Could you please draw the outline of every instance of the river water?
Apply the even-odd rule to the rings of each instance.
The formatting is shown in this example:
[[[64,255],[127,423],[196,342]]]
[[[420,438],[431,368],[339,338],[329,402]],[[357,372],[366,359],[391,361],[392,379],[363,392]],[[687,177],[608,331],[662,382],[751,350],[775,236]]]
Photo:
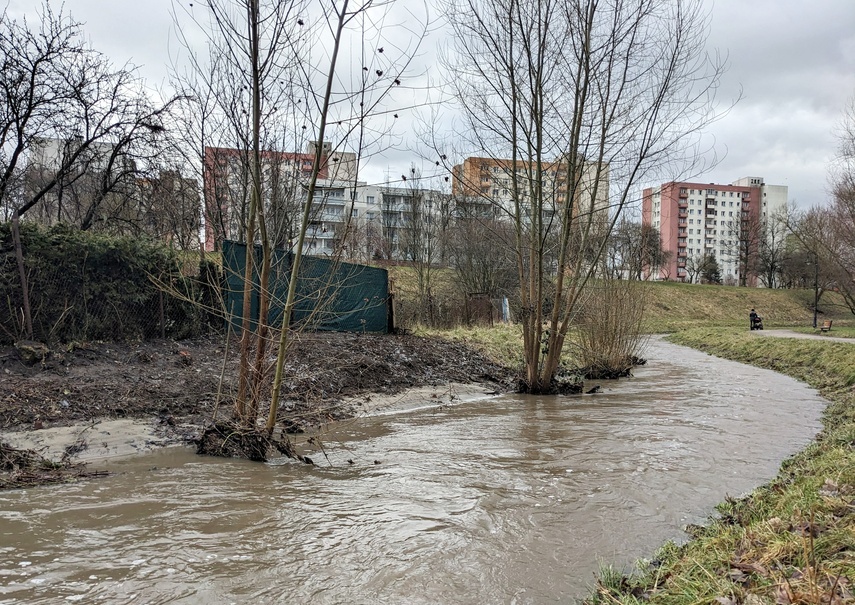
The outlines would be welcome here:
[[[654,340],[647,346],[648,365],[637,370],[634,378],[606,383],[600,395],[568,397],[505,396],[443,408],[436,407],[342,423],[324,437],[325,457],[315,445],[302,445],[317,466],[282,461],[266,464],[198,457],[184,447],[110,464],[115,476],[78,484],[0,493],[0,603],[170,603],[193,604],[262,603],[565,603],[585,594],[600,560],[628,566],[639,557],[649,557],[666,539],[682,540],[684,525],[703,521],[726,495],[740,495],[774,476],[782,460],[802,448],[815,435],[824,403],[813,390],[785,377]]]

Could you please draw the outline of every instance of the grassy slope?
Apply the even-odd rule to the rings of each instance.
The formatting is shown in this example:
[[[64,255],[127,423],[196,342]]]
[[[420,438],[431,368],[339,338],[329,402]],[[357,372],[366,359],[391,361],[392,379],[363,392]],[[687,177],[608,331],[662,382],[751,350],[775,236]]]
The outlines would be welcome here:
[[[814,291],[810,289],[774,290],[768,289],[686,284],[671,282],[650,282],[642,284],[647,294],[645,326],[652,333],[672,332],[700,326],[746,326],[751,307],[755,308],[764,319],[765,327],[808,327],[812,324]],[[825,292],[820,300],[819,322],[832,318],[836,326],[855,325],[855,317],[845,307],[840,296],[833,292]],[[416,277],[411,267],[391,266],[388,270],[395,292],[403,304],[412,304],[417,296]],[[462,305],[463,295],[455,285],[455,275],[451,269],[440,269],[433,272],[432,295],[437,299],[451,300]]]
[[[759,288],[743,288],[658,282],[645,284],[648,297],[646,308],[646,325],[651,332],[669,332],[701,326],[747,326],[749,309],[755,308],[762,317],[767,328],[772,327],[810,326],[813,318],[813,290],[774,290]],[[823,294],[819,306],[820,311],[819,320],[832,319],[836,324],[850,322],[855,318],[842,304],[840,296],[832,291]]]
[[[817,332],[811,328],[813,292],[808,290],[773,290],[667,283],[646,283],[646,294],[645,328],[651,333],[674,332],[691,328],[731,326],[743,329],[747,324],[748,313],[752,307],[758,309],[767,328],[783,327],[809,333]],[[500,325],[493,328],[475,326],[441,330],[420,328],[418,332],[465,342],[507,367],[522,368],[522,338],[518,325]],[[820,303],[820,320],[829,318],[834,320],[833,336],[855,337],[855,317],[843,307],[839,296],[834,293],[826,293]],[[399,289],[406,293],[414,286],[406,268],[392,267]],[[444,271],[437,290],[453,292],[450,272]],[[568,354],[568,364],[573,364]]]

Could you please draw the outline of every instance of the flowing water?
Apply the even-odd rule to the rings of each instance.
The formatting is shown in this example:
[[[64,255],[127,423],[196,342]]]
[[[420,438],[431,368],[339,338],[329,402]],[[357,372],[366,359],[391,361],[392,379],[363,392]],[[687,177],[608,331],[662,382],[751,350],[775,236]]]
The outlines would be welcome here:
[[[405,414],[380,416],[342,424],[323,438],[326,456],[304,443],[316,467],[285,461],[266,464],[198,457],[184,447],[110,464],[115,476],[79,484],[0,493],[0,603],[90,603],[563,603],[585,594],[600,560],[628,566],[669,539],[681,540],[686,523],[702,522],[726,495],[739,495],[771,478],[784,458],[800,449],[815,435],[824,402],[811,390],[788,378],[654,340],[645,352],[650,362],[631,379],[602,384],[605,392],[593,396],[545,397],[510,395],[443,408],[431,407]]]

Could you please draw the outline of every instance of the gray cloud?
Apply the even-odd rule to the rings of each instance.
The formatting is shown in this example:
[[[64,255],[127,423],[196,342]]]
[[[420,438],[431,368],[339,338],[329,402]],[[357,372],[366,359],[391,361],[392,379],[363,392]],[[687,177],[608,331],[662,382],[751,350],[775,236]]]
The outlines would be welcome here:
[[[730,67],[722,82],[722,98],[734,97],[742,87],[743,98],[725,119],[716,124],[711,131],[721,149],[726,149],[727,156],[703,181],[727,182],[742,176],[764,176],[767,183],[789,185],[789,198],[802,206],[825,203],[827,199],[827,169],[837,150],[833,134],[845,103],[855,92],[855,3],[850,0],[751,0],[717,0],[712,8],[709,45],[729,54]]]

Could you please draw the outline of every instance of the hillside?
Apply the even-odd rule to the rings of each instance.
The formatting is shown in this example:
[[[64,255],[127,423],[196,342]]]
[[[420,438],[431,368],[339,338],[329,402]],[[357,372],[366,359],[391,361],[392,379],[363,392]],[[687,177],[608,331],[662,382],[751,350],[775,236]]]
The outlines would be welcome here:
[[[700,285],[665,282],[651,282],[643,285],[647,294],[645,323],[650,332],[669,332],[691,327],[708,326],[747,325],[749,310],[754,307],[763,318],[766,327],[783,326],[789,327],[802,326],[811,327],[813,316],[813,290],[807,289],[774,290],[762,288],[744,288],[728,286]],[[844,305],[841,296],[834,292],[825,292],[820,299],[818,320],[831,319],[837,324],[855,325],[855,318]]]
[[[672,282],[645,282],[640,285],[647,294],[645,328],[651,332],[671,332],[690,327],[708,326],[747,325],[749,310],[754,307],[763,318],[766,327],[810,327],[813,319],[813,289],[774,290],[763,288],[747,288],[728,286],[685,284]],[[434,319],[442,326],[453,326],[459,321],[465,323],[465,296],[456,286],[455,271],[448,269],[435,269],[432,274],[431,294],[434,307]],[[417,290],[415,274],[411,268],[404,266],[388,267],[393,290],[397,297],[400,325],[413,329],[420,319],[416,304]],[[855,325],[855,316],[846,308],[840,295],[834,292],[824,292],[820,299],[818,320],[831,319],[838,325]]]

